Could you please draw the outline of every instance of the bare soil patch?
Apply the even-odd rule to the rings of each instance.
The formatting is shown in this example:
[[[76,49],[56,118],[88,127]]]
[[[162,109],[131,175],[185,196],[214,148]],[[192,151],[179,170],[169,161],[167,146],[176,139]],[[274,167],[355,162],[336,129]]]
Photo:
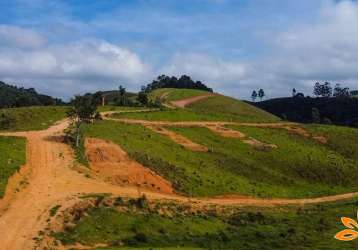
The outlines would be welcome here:
[[[128,155],[119,145],[103,140],[92,138],[87,138],[85,144],[87,157],[90,162],[90,166],[96,175],[108,182],[118,185],[127,185],[139,187],[154,191],[159,191],[163,193],[172,194],[174,193],[171,183],[134,160],[130,159]]]

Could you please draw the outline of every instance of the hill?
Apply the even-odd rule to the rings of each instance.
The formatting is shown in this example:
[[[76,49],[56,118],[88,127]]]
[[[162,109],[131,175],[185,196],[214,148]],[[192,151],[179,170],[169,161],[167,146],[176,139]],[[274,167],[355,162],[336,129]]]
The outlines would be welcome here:
[[[316,122],[348,126],[358,127],[358,98],[276,98],[260,102],[250,104],[262,109],[284,119],[297,122],[306,123]],[[312,114],[313,109],[317,110],[315,115]]]
[[[159,89],[150,93],[150,98],[160,97],[164,103],[164,104],[173,108],[162,111],[146,113],[138,113],[118,114],[117,117],[136,119],[154,120],[187,121],[230,121],[253,122],[276,122],[280,119],[271,114],[253,106],[242,101],[229,97],[218,94],[212,94],[208,95],[208,92],[199,90],[181,89],[168,89]],[[184,99],[197,97],[203,96],[207,97],[196,101],[192,103],[188,102],[185,109],[174,109],[176,104],[172,102]]]
[[[348,145],[354,144],[354,135],[358,135],[358,131],[354,129],[349,130],[339,127],[302,126],[297,124],[284,124],[276,117],[244,102],[218,94],[213,94],[200,100],[192,99],[203,95],[202,91],[167,89],[153,91],[152,95],[165,96],[164,102],[173,105],[181,98],[196,100],[183,108],[169,109],[146,112],[122,112],[111,115],[112,121],[103,121],[83,127],[85,136],[103,139],[119,144],[131,157],[170,181],[177,191],[194,196],[211,196],[229,194],[241,194],[264,197],[304,197],[338,193],[351,188],[348,184],[355,186],[353,174],[349,172],[357,163],[358,147],[354,146],[348,149]],[[326,155],[330,155],[329,161]]]
[[[36,130],[40,130],[48,128],[56,122],[63,119],[67,116],[66,113],[69,108],[65,106],[45,106],[47,107],[35,106],[37,107],[32,107],[10,108],[0,109],[0,131],[17,131]]]
[[[35,89],[31,88],[27,89],[23,88],[19,88],[15,86],[12,86],[0,81],[0,108],[20,107],[25,106],[39,106],[60,105],[64,105],[64,102],[61,100],[50,96],[37,93]]]

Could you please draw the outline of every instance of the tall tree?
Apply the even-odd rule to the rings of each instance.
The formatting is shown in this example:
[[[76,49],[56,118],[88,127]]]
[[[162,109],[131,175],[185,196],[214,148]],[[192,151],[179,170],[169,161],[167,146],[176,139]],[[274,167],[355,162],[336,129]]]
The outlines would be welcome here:
[[[258,95],[260,99],[261,102],[262,100],[265,96],[265,93],[263,89],[261,89],[258,91]]]
[[[82,96],[75,96],[73,100],[72,101],[73,106],[67,114],[70,119],[72,124],[75,128],[76,138],[76,142],[75,144],[77,148],[79,146],[80,138],[80,127],[83,122],[84,122],[88,123],[93,121],[98,115],[97,108],[97,106],[92,96],[93,95],[86,95]]]
[[[256,99],[258,95],[256,91],[257,90],[253,90],[251,97],[253,102],[255,102]]]
[[[294,87],[292,90],[292,97],[295,97],[297,92],[296,93],[296,89]]]

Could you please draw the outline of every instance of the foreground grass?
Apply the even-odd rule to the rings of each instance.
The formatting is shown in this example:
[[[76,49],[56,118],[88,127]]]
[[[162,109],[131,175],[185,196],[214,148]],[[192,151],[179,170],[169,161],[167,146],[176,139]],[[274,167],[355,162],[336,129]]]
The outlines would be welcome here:
[[[346,216],[355,219],[358,206],[358,199],[350,201],[302,207],[261,208],[249,208],[233,209],[226,215],[213,212],[186,213],[184,208],[177,205],[175,209],[162,208],[158,203],[156,209],[148,209],[144,207],[134,207],[130,205],[124,212],[122,208],[100,206],[91,208],[87,211],[88,216],[80,218],[74,227],[54,236],[65,244],[72,244],[76,242],[86,245],[92,245],[100,243],[112,246],[100,249],[130,249],[134,247],[141,249],[155,248],[162,249],[191,249],[195,248],[214,249],[358,249],[358,241],[342,242],[334,239],[334,235],[345,227],[340,223],[340,217]],[[169,211],[168,213],[160,213],[163,209]]]
[[[25,164],[26,160],[26,141],[24,138],[8,137],[4,137],[0,136],[0,194],[0,198],[2,198],[5,192],[9,177],[11,177],[15,172],[19,170],[21,166]]]
[[[261,197],[279,197],[296,198],[311,197],[357,191],[358,164],[355,159],[345,157],[339,152],[310,140],[296,135],[292,135],[283,130],[241,127],[234,127],[248,135],[265,142],[277,144],[278,149],[267,151],[258,150],[234,138],[225,138],[212,133],[208,129],[196,127],[190,128],[169,128],[200,144],[207,146],[211,150],[207,152],[194,152],[186,149],[167,138],[139,125],[127,125],[115,122],[103,121],[84,126],[84,135],[112,141],[120,145],[135,159],[172,182],[177,191],[194,196],[210,196],[226,194],[242,194]]]
[[[48,106],[44,107],[24,107],[18,108],[0,109],[0,131],[16,131],[39,130],[46,129],[58,121],[65,118],[68,107],[52,106]],[[6,122],[4,117],[9,117],[9,119],[5,118],[10,122]]]

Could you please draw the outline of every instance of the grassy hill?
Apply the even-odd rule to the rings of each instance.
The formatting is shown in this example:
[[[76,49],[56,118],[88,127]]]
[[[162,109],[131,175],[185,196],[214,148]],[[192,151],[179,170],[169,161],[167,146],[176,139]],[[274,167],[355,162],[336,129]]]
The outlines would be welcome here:
[[[203,127],[179,127],[171,126],[165,128],[185,137],[193,142],[208,148],[209,152],[197,152],[189,150],[178,144],[166,136],[157,133],[141,125],[131,125],[110,121],[103,121],[90,125],[83,126],[85,136],[96,137],[112,141],[120,145],[135,159],[172,182],[177,191],[192,196],[211,196],[227,194],[241,194],[262,197],[286,197],[291,198],[310,197],[356,191],[358,186],[355,181],[358,176],[358,146],[355,141],[358,135],[358,130],[332,126],[306,125],[307,132],[317,136],[324,136],[328,141],[325,145],[310,138],[281,129],[234,126],[227,127],[243,133],[247,136],[268,144],[274,144],[278,148],[269,150],[261,150],[245,143],[237,138],[229,138],[223,137]],[[248,104],[222,95],[217,95],[195,102],[186,108],[140,113],[117,114],[113,117],[150,120],[181,121],[229,121],[252,122],[278,122],[278,118]],[[201,93],[190,91],[186,96]],[[180,96],[186,90],[180,90]]]
[[[183,109],[171,109],[162,111],[147,113],[136,113],[115,115],[115,117],[122,118],[153,120],[183,121],[229,121],[252,122],[275,122],[280,120],[279,118],[267,112],[239,100],[229,97],[221,95],[214,95],[214,96],[203,99],[196,102]],[[154,91],[150,94],[151,98],[161,97],[165,96],[163,101],[168,102],[202,95],[209,93],[205,91],[185,89],[159,89]]]
[[[47,106],[45,107],[37,106],[35,107],[24,107],[18,108],[0,109],[0,131],[17,131],[36,130],[40,130],[48,128],[56,122],[66,117],[66,112],[68,109],[68,107],[60,106]]]
[[[310,127],[317,134],[327,134],[330,143],[323,145],[308,138],[292,134],[284,130],[246,127],[233,127],[237,130],[264,142],[276,144],[279,148],[267,151],[259,150],[235,138],[227,138],[217,135],[205,128],[195,127],[187,128],[169,127],[169,129],[209,148],[209,152],[195,152],[184,148],[170,139],[140,125],[130,125],[109,121],[102,121],[84,127],[85,136],[100,138],[118,143],[135,159],[171,181],[177,191],[194,196],[210,196],[228,194],[242,194],[263,197],[303,197],[342,193],[357,190],[358,166],[357,156],[358,152],[358,146],[353,135],[358,135],[358,130],[348,131],[344,128],[336,127],[329,132],[319,127]]]
[[[12,176],[16,171],[20,169],[21,166],[25,164],[26,156],[26,141],[24,138],[6,137],[0,136],[0,194],[0,198],[2,198],[6,189],[6,186],[8,182],[8,178]]]

